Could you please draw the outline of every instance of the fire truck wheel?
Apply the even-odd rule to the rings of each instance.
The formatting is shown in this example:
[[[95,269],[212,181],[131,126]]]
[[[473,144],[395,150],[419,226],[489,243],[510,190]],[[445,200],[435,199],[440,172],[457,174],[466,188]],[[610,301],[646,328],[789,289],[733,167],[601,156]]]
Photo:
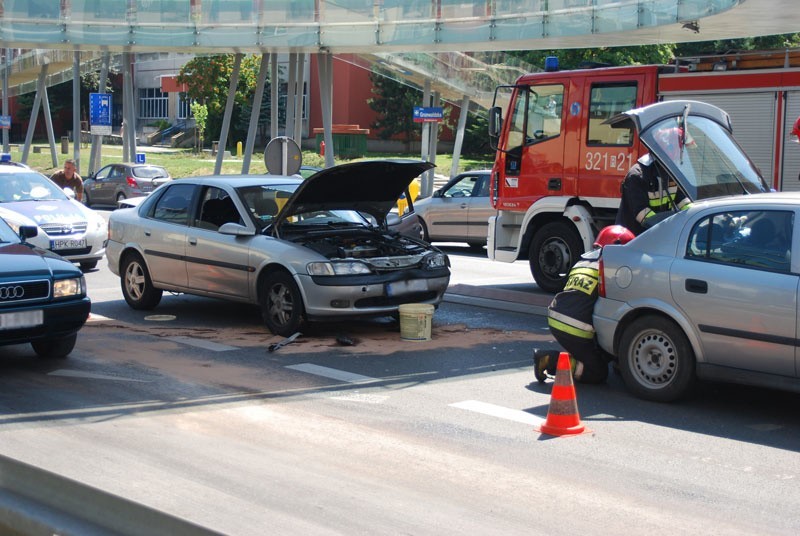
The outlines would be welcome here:
[[[543,225],[534,235],[529,248],[528,256],[531,272],[536,283],[544,291],[554,293],[560,292],[564,288],[569,270],[579,259],[583,251],[583,244],[574,226],[569,223],[560,221],[555,221]]]

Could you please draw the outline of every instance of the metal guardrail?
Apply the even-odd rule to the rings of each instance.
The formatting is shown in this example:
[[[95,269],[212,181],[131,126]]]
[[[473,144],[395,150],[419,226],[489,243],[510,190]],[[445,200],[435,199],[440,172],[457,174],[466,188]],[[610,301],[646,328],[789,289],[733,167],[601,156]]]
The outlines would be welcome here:
[[[167,534],[171,536],[218,536],[222,534],[191,522],[8,457],[0,454],[0,533],[39,536],[83,536],[98,535],[149,536],[155,534]]]

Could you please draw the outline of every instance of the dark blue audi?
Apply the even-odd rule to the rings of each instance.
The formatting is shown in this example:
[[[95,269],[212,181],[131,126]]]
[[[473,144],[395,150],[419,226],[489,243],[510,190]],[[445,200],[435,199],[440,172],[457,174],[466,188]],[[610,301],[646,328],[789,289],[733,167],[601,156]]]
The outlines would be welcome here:
[[[30,343],[37,356],[51,358],[64,358],[74,349],[78,332],[89,317],[91,302],[87,295],[85,279],[81,271],[75,265],[54,253],[34,246],[25,241],[38,233],[36,227],[22,225],[18,236],[4,220],[0,218],[0,345],[6,345]]]

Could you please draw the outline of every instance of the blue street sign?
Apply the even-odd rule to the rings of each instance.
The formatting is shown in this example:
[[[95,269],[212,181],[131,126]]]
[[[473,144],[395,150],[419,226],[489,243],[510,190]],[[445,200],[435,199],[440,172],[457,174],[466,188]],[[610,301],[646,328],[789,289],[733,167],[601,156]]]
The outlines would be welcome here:
[[[138,164],[144,164],[146,159],[145,154],[146,153],[136,153],[135,162]]]
[[[10,129],[11,127],[11,116],[9,115],[0,115],[0,129]]]
[[[96,135],[110,135],[112,126],[111,120],[112,108],[112,94],[104,93],[90,93],[90,126],[91,134]]]
[[[421,107],[415,106],[413,110],[413,121],[422,123],[427,122],[441,122],[443,119],[443,107]]]

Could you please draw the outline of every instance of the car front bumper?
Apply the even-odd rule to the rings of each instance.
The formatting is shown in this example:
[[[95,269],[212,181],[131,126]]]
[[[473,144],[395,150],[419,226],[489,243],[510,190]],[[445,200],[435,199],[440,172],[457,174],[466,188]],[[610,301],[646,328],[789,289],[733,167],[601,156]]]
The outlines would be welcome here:
[[[59,303],[50,303],[20,307],[0,309],[0,314],[28,311],[40,309],[43,311],[43,323],[37,326],[20,328],[0,329],[0,345],[4,345],[28,343],[34,340],[65,336],[70,335],[80,330],[88,318],[91,308],[90,298],[86,297],[81,299],[66,301]]]

